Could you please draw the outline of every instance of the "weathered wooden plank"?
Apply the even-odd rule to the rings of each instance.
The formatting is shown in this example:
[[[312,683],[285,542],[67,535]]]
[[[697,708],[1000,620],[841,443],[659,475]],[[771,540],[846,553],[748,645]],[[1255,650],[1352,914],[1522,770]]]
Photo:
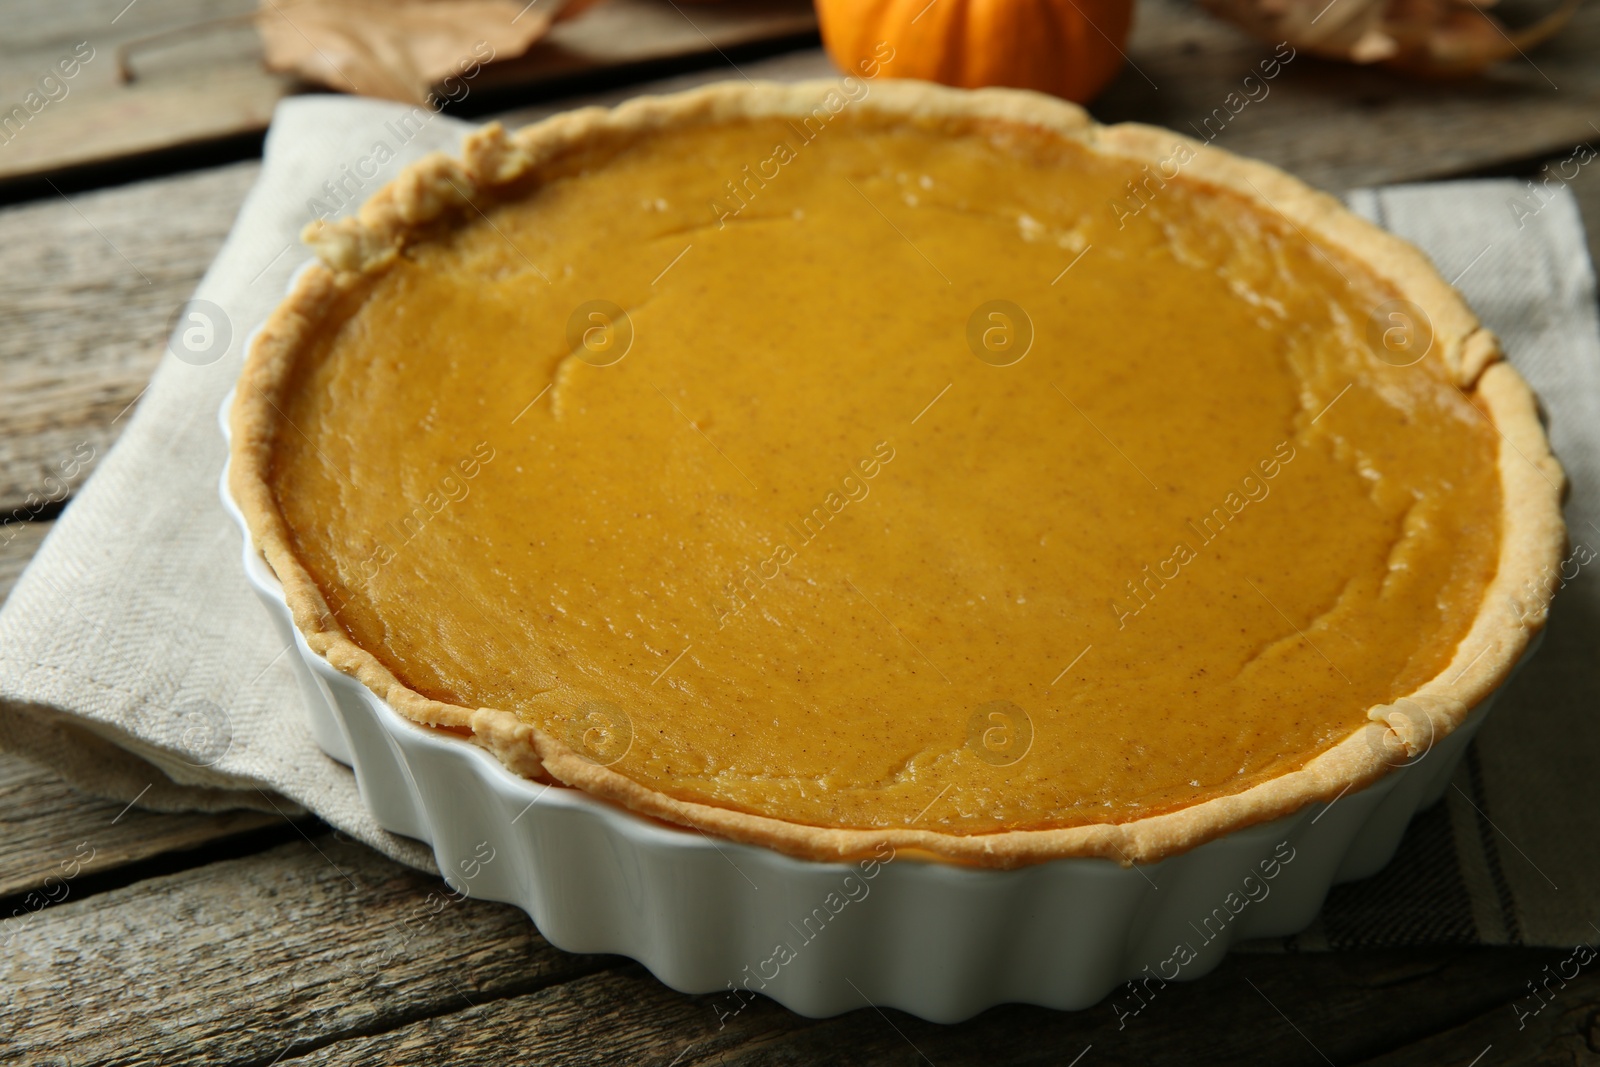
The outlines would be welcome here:
[[[665,3],[660,0],[607,0],[579,17],[559,24],[524,56],[486,67],[477,82],[486,90],[503,91],[508,87],[552,83],[609,68],[701,55],[711,56],[764,42],[803,40],[816,33],[817,23],[812,0],[740,0],[736,3]]]
[[[0,302],[0,397],[0,516],[61,498],[62,485],[75,486],[93,470],[123,424],[123,414],[143,389],[164,347],[169,322],[216,254],[260,165],[248,162],[155,181],[24,204],[0,211],[0,275],[8,280]]]
[[[263,70],[259,41],[248,21],[212,22],[247,14],[257,5],[251,0],[82,0],[61,6],[9,0],[4,16],[8,39],[0,56],[0,111],[15,117],[0,137],[0,182],[264,129],[278,100],[297,87],[294,79]],[[149,34],[213,22],[204,32],[174,36],[134,55],[135,82],[124,84],[118,79],[116,51],[120,45]]]
[[[1278,66],[1276,78],[1263,79],[1261,64],[1275,52],[1184,0],[1140,0],[1136,24],[1127,49],[1131,64],[1091,109],[1104,121],[1136,121],[1165,126],[1203,139],[1214,135],[1216,145],[1272,162],[1331,192],[1358,186],[1456,176],[1554,154],[1600,134],[1592,124],[1600,110],[1600,66],[1592,59],[1600,45],[1600,8],[1586,4],[1559,37],[1520,60],[1504,63],[1479,80],[1450,83],[1419,82],[1382,70],[1326,62],[1302,55]]]
[[[175,26],[224,17],[254,9],[250,0],[140,0],[131,4],[126,0],[54,0],[46,5],[23,0],[0,0],[0,17],[5,27],[4,39],[0,39],[0,55],[10,60],[40,49],[68,45],[84,39],[85,33],[101,33],[109,40],[116,35],[141,36]],[[19,84],[32,83],[33,77],[12,68],[0,83],[0,89],[13,94]]]
[[[0,754],[0,898],[32,894],[32,899],[16,901],[15,907],[28,912],[72,896],[74,879],[166,853],[194,848],[284,821],[278,816],[252,812],[157,814],[116,802],[92,798],[71,788],[50,771],[13,756]]]
[[[1553,1064],[1592,1064],[1600,1061],[1600,959],[1593,948],[1581,946],[1543,961],[1530,961],[1513,975],[1524,983],[1515,999],[1489,1009],[1458,1026],[1366,1061],[1363,1067],[1419,1067],[1423,1065],[1483,1063],[1501,1067],[1546,1067]]]
[[[514,1049],[532,1062],[643,1062],[691,1064],[932,1063],[939,1064],[1066,1063],[1092,1045],[1094,1063],[1153,1065],[1208,1063],[1322,1064],[1324,1055],[1339,1063],[1451,1024],[1504,1000],[1524,967],[1535,970],[1551,954],[1512,950],[1453,950],[1403,953],[1363,953],[1340,957],[1231,957],[1217,973],[1197,983],[1158,988],[1143,1012],[1122,1024],[1109,1002],[1078,1014],[1015,1006],[997,1008],[962,1026],[942,1027],[870,1007],[820,1023],[801,1019],[760,998],[731,1014],[729,997],[683,997],[670,993],[634,966],[329,1045],[305,1057],[318,1064],[417,1063],[448,1057],[485,1063]]]
[[[839,71],[821,48],[803,48],[778,55],[739,63],[719,62],[700,70],[639,84],[633,84],[511,109],[493,116],[511,128],[539,121],[561,112],[585,106],[614,106],[637,95],[671,93],[726,80],[742,80],[741,76],[757,81],[795,82],[801,80],[839,77]]]
[[[7,28],[0,54],[0,111],[11,111],[65,60],[88,55],[62,89],[34,99],[37,110],[0,139],[0,181],[259,132],[268,125],[273,107],[282,97],[305,88],[293,78],[264,70],[260,42],[251,24],[237,17],[257,8],[254,0],[82,0],[60,5],[9,0],[0,7],[0,24]],[[816,29],[809,0],[755,0],[716,6],[679,8],[654,0],[610,0],[580,17],[561,24],[527,56],[486,68],[469,90],[479,87],[501,93],[649,62],[705,55],[758,42],[790,39]],[[171,36],[134,52],[131,64],[137,79],[127,84],[117,78],[116,48],[134,38],[190,26],[198,32]]]
[[[363,848],[326,836],[74,901],[0,924],[0,987],[9,991],[0,1013],[8,1053],[23,1059],[69,1050],[74,1063],[266,1062],[283,1053],[329,1063],[491,1060],[508,1055],[565,1062],[785,1063],[918,1061],[917,1049],[937,1063],[1066,1061],[1092,1043],[1098,1062],[1154,1064],[1205,1062],[1346,1063],[1500,1008],[1559,954],[1516,949],[1369,953],[1324,957],[1235,957],[1203,982],[1161,988],[1124,1027],[1110,1002],[1078,1014],[1017,1007],[999,1008],[960,1028],[934,1027],[892,1012],[866,1010],[816,1024],[761,1000],[728,1017],[727,998],[678,996],[635,967],[595,977],[617,961],[570,956],[548,947],[514,907],[450,899],[437,880],[400,867]]]
[[[0,923],[0,1059],[34,1063],[65,1054],[76,1067],[95,1065],[270,1063],[290,1050],[314,1048],[340,1037],[384,1031],[441,1012],[522,994],[618,964],[613,958],[568,955],[549,946],[517,908],[469,900],[453,901],[438,879],[401,867],[365,847],[328,836],[145,881]]]
[[[779,1050],[762,1046],[720,1054],[715,1063],[814,1063],[832,1048],[851,1048],[856,1062],[1013,1063],[1067,1063],[1092,1046],[1083,1062],[1151,1066],[1208,1063],[1324,1064],[1343,1063],[1478,1012],[1513,984],[1505,969],[1517,971],[1548,954],[1516,950],[1457,949],[1353,954],[1317,958],[1300,956],[1233,956],[1215,973],[1195,983],[1156,989],[1147,1006],[1121,1026],[1112,1004],[1136,1008],[1138,1003],[1127,991],[1086,1012],[1068,1014],[1017,1006],[995,1009],[962,1027],[937,1027],[898,1013],[865,1010],[791,1036]]]
[[[498,1000],[408,1024],[382,1033],[339,1041],[309,1053],[300,1060],[308,1064],[408,1064],[442,1062],[493,1063],[514,1054],[520,1062],[564,1064],[673,1064],[682,1067],[744,1047],[763,1047],[780,1056],[792,1035],[819,1026],[762,999],[722,1024],[706,998],[677,995],[635,964],[617,971],[595,974],[521,996]],[[836,1050],[808,1062],[840,1062]]]

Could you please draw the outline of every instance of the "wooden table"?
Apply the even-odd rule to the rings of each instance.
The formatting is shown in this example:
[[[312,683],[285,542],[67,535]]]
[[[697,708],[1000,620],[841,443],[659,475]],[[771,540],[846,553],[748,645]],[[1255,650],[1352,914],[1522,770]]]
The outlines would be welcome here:
[[[571,956],[551,948],[516,908],[471,900],[439,908],[441,882],[393,863],[316,822],[245,813],[217,816],[148,814],[126,797],[95,800],[22,761],[0,757],[0,933],[0,947],[30,942],[28,970],[0,951],[0,1062],[68,1064],[467,1062],[811,1063],[1352,1064],[1566,1064],[1600,1062],[1600,978],[1587,971],[1522,1030],[1510,1006],[1562,951],[1454,947],[1327,954],[1236,954],[1205,980],[1171,988],[1123,1030],[1107,1006],[1071,1014],[1008,1006],[951,1028],[868,1008],[832,1020],[806,1020],[762,1000],[721,1028],[710,998],[676,995],[625,958]],[[75,114],[64,100],[27,154],[0,161],[0,515],[13,513],[78,442],[108,447],[160,354],[167,321],[214,255],[258,169],[248,157],[272,101],[297,87],[258,71],[250,39],[233,36],[167,78],[152,72],[135,102],[146,128],[114,130],[115,90],[98,84]],[[1217,143],[1269,159],[1332,191],[1358,184],[1476,174],[1530,174],[1600,131],[1600,7],[1589,6],[1562,40],[1470,87],[1425,86],[1298,57],[1272,84],[1271,94],[1233,116]],[[760,5],[761,23],[679,11],[691,31],[652,29],[605,61],[568,48],[510,116],[519,122],[569,105],[576,90],[616,100],[636,92],[638,78],[679,70],[675,85],[729,76],[728,61],[750,76],[791,77],[830,70],[791,2]],[[1172,0],[1142,0],[1128,69],[1094,108],[1102,118],[1159,122],[1190,133],[1270,50]],[[104,30],[125,1],[67,0],[0,11],[0,102],[14,97],[32,62]],[[0,529],[0,598],[66,502]],[[146,11],[168,24],[237,8],[227,0],[147,0]],[[1600,245],[1600,167],[1587,167],[1571,184],[1586,212],[1591,250]]]

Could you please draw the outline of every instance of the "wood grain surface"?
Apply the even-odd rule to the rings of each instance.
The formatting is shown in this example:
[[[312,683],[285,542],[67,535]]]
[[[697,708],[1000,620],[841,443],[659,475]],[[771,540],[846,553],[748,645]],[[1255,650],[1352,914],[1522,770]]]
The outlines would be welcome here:
[[[75,880],[170,852],[186,850],[284,822],[282,818],[244,810],[214,815],[194,813],[159,814],[138,809],[131,795],[126,803],[89,797],[67,786],[54,774],[15,757],[0,754],[0,840],[5,841],[0,869],[0,900],[20,897],[13,908],[0,908],[0,915],[10,915],[16,906],[26,910],[69,896]]]
[[[912,1063],[1063,1063],[1093,1045],[1098,1063],[1137,1064],[1359,1062],[1410,1038],[1427,1039],[1507,1007],[1529,979],[1564,957],[1552,951],[1494,950],[1357,953],[1316,958],[1282,955],[1234,956],[1205,981],[1164,988],[1140,1016],[1121,1021],[1109,1005],[1072,1014],[1015,1006],[991,1010],[969,1024],[942,1027],[868,1005],[832,1020],[805,1020],[763,1000],[725,1019],[714,996],[681,996],[619,958],[570,955],[553,949],[515,907],[454,898],[439,882],[326,832],[252,855],[145,880],[0,921],[1,1029],[8,1053],[27,1063],[69,1047],[72,1064],[267,1063],[279,1058],[331,1064],[489,1062],[508,1053],[540,1063]],[[71,974],[72,996],[62,997],[56,976]]]
[[[509,1054],[536,1063],[914,1063],[1063,1063],[1092,1045],[1098,1064],[1358,1063],[1413,1038],[1436,1040],[1506,1007],[1527,980],[1563,957],[1550,951],[1493,950],[1356,953],[1315,959],[1282,955],[1234,956],[1205,981],[1169,987],[1125,1025],[1107,1004],[1075,1014],[1015,1006],[992,1010],[962,1026],[938,1026],[869,1005],[832,1020],[805,1020],[763,1000],[725,1019],[715,997],[674,994],[635,965],[613,957],[575,956],[551,948],[515,907],[453,898],[436,880],[384,860],[368,849],[324,833],[252,855],[137,882],[1,922],[0,1023],[8,1054],[29,1063],[69,1047],[72,1064],[268,1063],[277,1058],[330,1064],[492,1062]],[[56,976],[71,974],[72,996],[63,998]]]
[[[936,1026],[869,1005],[834,1020],[806,1020],[763,1000],[722,1021],[715,998],[675,994],[628,960],[568,955],[550,947],[518,909],[452,896],[438,880],[397,865],[319,825],[257,814],[159,815],[74,792],[46,771],[0,756],[0,1063],[86,1065],[490,1062],[712,1064],[1310,1064],[1600,1064],[1600,968],[1564,952],[1474,948],[1308,955],[1235,954],[1203,982],[1170,987],[1123,1027],[1108,1004],[1070,1015],[1012,1005],[957,1027]],[[67,196],[54,193],[0,210],[0,595],[2,599],[69,499],[57,491],[62,460],[111,446],[162,351],[168,323],[218,249],[259,166],[246,161]],[[1266,95],[1230,117],[1215,143],[1278,163],[1325,188],[1480,173],[1528,173],[1600,133],[1600,4],[1588,4],[1562,39],[1470,86],[1423,85],[1299,57],[1283,66]],[[135,89],[102,84],[117,40],[251,8],[252,0],[58,0],[47,6],[0,0],[0,104],[15,98],[62,49],[92,37],[99,50],[66,96],[0,151],[0,178],[258,128],[291,84],[260,73],[252,34],[230,27],[141,53]],[[1191,133],[1273,50],[1175,0],[1142,0],[1128,68],[1094,110],[1103,120],[1143,120]],[[756,4],[762,28],[738,30],[734,4],[675,7],[666,0],[613,0],[609,18],[649,9],[636,52],[620,51],[626,27],[599,23],[543,48],[563,78],[707,47],[697,26],[729,45],[805,30],[804,2]],[[573,106],[728,77],[795,79],[835,73],[818,49],[707,69],[644,86],[618,83],[509,112],[515,123]],[[1600,167],[1568,183],[1583,205],[1592,250],[1600,246]],[[69,492],[95,463],[64,481]]]
[[[1493,954],[1517,965],[1496,967],[1489,953],[1368,954],[1316,970],[1308,983],[1304,957],[1233,957],[1203,982],[1167,989],[1123,1029],[1107,1005],[1074,1014],[1020,1006],[998,1007],[963,1025],[941,1026],[869,1005],[831,1020],[804,1020],[761,1000],[721,1026],[715,998],[675,996],[632,966],[328,1046],[307,1059],[326,1064],[417,1063],[459,1057],[471,1062],[514,1047],[535,1062],[709,1064],[1069,1064],[1087,1049],[1082,1063],[1155,1066],[1205,1064],[1350,1064],[1451,1019],[1466,1020],[1498,1006],[1523,967],[1536,974],[1548,953]]]
[[[34,201],[0,210],[0,275],[8,279],[0,300],[0,469],[0,517],[32,509],[55,498],[63,464],[86,455],[92,458],[65,481],[74,486],[90,474],[117,434],[130,405],[141,392],[162,353],[171,320],[217,252],[260,166],[248,162],[137,184]]]
[[[329,834],[58,904],[0,924],[0,984],[8,997],[0,1012],[9,1054],[27,1061],[60,1051],[69,1036],[73,1064],[270,1063],[293,1043],[304,1049],[356,1034],[387,1030],[421,1017],[470,1008],[472,1002],[525,994],[620,962],[559,952],[545,943],[523,913],[510,906],[453,901],[442,883]],[[62,997],[57,981],[70,973],[73,996]]]
[[[1448,1029],[1375,1058],[1371,1067],[1412,1067],[1468,1061],[1468,1057],[1482,1056],[1480,1063],[1506,1067],[1546,1067],[1600,1063],[1600,979],[1594,956],[1570,951],[1529,967],[1522,976],[1525,984],[1515,999]]]

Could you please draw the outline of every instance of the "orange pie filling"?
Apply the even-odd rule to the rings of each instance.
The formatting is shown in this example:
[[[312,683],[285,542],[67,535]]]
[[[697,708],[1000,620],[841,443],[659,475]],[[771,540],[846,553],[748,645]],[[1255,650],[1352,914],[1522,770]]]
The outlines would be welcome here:
[[[454,705],[503,709],[666,796],[823,827],[912,827],[964,834],[1130,821],[1239,791],[1298,768],[1366,723],[1368,709],[1413,691],[1448,664],[1494,578],[1501,539],[1495,430],[1436,358],[1398,359],[1379,334],[1408,324],[1374,314],[1397,294],[1362,263],[1317,249],[1284,217],[1183,175],[1166,181],[1075,144],[995,125],[958,131],[840,121],[820,132],[780,119],[750,119],[631,138],[491,200],[459,226],[437,227],[343,298],[294,369],[268,477],[297,553],[348,636],[418,693]]]

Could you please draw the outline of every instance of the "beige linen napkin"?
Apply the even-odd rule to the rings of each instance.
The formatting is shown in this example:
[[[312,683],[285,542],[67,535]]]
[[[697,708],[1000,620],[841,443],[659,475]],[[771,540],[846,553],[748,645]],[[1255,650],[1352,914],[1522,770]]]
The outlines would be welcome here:
[[[362,806],[351,773],[314,747],[285,649],[240,573],[240,537],[216,499],[225,450],[217,429],[217,409],[238,374],[244,337],[276,304],[293,269],[306,258],[294,236],[316,211],[358,202],[426,150],[455,148],[465,124],[395,104],[314,96],[281,103],[266,142],[264,168],[229,238],[195,295],[218,322],[210,348],[165,357],[124,435],[58,522],[0,613],[0,747],[51,766],[88,791],[161,809],[304,809],[405,863],[433,869],[426,847],[380,830]],[[1600,630],[1600,578],[1580,567],[1560,596],[1545,648],[1502,697],[1446,802],[1417,820],[1394,865],[1373,880],[1336,890],[1318,925],[1295,941],[1301,948],[1462,940],[1567,945],[1594,935],[1586,919],[1600,913],[1600,856],[1579,847],[1600,828],[1600,777],[1591,772],[1600,726],[1590,707],[1600,669],[1590,651]],[[1593,278],[1573,200],[1560,190],[1533,215],[1508,208],[1518,183],[1497,181],[1390,189],[1353,195],[1355,208],[1426,248],[1496,330],[1551,409],[1556,445],[1575,482],[1570,515],[1575,539],[1600,550],[1600,341],[1596,332]]]

